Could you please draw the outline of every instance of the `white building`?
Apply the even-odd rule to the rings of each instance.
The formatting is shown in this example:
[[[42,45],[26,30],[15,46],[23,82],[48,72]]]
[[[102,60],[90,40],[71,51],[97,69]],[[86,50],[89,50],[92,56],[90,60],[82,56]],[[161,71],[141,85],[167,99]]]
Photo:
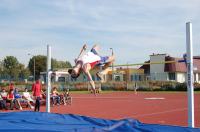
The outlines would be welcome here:
[[[51,75],[51,81],[54,82],[66,82],[70,81],[70,77],[71,78],[68,72],[68,70],[60,70],[58,71],[53,71]],[[45,82],[46,82],[46,72],[41,72],[40,75],[41,80]]]
[[[139,68],[144,69],[145,74],[147,75],[149,80],[167,81],[174,81],[182,83],[186,81],[187,75],[186,73],[187,71],[186,67],[185,62],[178,62],[184,58],[178,58],[172,57],[166,54],[152,54],[154,55],[150,55],[150,61],[147,61],[151,63],[154,62],[159,62],[172,61],[176,61],[173,63],[168,63],[156,64],[144,65],[141,67]],[[193,60],[194,62],[194,81],[200,83],[200,58],[199,56],[195,56]]]

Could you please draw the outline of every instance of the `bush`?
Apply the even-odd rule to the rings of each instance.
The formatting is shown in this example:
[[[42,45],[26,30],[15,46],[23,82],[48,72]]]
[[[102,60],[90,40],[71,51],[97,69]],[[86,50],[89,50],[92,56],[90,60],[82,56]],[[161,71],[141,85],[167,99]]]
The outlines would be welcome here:
[[[126,82],[105,82],[107,83],[102,83],[101,85],[101,89],[104,90],[111,90],[122,91],[127,89],[127,87]]]
[[[144,87],[140,87],[136,90],[139,91],[153,91],[153,89],[148,87],[146,87],[142,86]]]
[[[10,84],[4,82],[2,83],[0,83],[0,87],[6,87]]]
[[[163,84],[165,85],[161,86],[161,91],[175,91],[177,89],[173,86],[175,85],[169,84]]]
[[[194,90],[196,91],[200,91],[200,84],[198,83],[194,83]]]
[[[187,84],[185,83],[178,83],[175,88],[176,91],[187,91]]]

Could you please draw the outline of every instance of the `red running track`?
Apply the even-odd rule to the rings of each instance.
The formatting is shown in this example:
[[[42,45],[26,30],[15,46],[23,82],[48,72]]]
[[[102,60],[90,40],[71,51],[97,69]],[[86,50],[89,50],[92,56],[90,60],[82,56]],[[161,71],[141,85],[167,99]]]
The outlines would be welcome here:
[[[113,92],[111,93],[107,93],[99,94],[95,97],[94,95],[90,94],[76,94],[74,93],[70,95],[73,97],[72,105],[63,105],[51,107],[51,112],[55,113],[70,114],[68,113],[101,118],[112,119],[133,118],[138,120],[144,123],[161,124],[174,125],[183,126],[187,126],[187,93],[185,92],[139,92],[137,95],[132,92]],[[200,128],[200,93],[195,94],[195,126]],[[45,111],[45,106],[41,107],[41,111]],[[144,99],[149,98],[151,99]]]

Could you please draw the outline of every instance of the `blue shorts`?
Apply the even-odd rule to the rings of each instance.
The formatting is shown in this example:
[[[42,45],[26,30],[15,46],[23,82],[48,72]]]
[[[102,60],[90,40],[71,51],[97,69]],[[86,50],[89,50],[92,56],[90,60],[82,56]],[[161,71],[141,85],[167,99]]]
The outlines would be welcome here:
[[[99,64],[105,64],[109,58],[108,56],[100,56],[101,60],[100,59]],[[91,50],[92,54],[93,52],[94,54],[99,56],[99,55],[93,47]]]
[[[100,59],[100,64],[105,64],[109,58],[108,56],[100,56],[101,60]]]

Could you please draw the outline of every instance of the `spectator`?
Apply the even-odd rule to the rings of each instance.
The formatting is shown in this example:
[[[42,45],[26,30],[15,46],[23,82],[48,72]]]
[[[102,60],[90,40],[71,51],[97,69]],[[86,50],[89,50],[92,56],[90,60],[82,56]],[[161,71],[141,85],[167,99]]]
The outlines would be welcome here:
[[[41,85],[39,80],[37,80],[36,83],[33,84],[32,88],[33,92],[32,90],[33,94],[33,96],[34,96],[36,101],[35,104],[35,111],[40,111],[40,107],[41,93],[42,92]]]
[[[2,101],[0,102],[2,102],[1,107],[2,105],[2,109],[7,109],[6,103],[7,97],[7,93],[4,88],[0,94],[0,97]]]
[[[12,83],[10,83],[9,88],[9,90],[14,90],[14,84]]]
[[[1,95],[0,96],[0,109],[3,109],[3,99]]]
[[[52,91],[51,96],[53,102],[53,106],[57,104],[58,105],[60,105],[60,99],[59,92],[58,92],[56,87],[54,87]]]
[[[69,104],[71,105],[72,101],[72,98],[69,93],[69,89],[68,89],[64,91],[63,98],[64,105]]]
[[[27,102],[28,106],[32,109],[34,109],[34,106],[31,105],[31,102],[35,102],[34,101],[31,97],[30,93],[29,93],[27,88],[25,88],[25,92],[24,90],[23,95],[25,102]]]
[[[8,94],[5,89],[2,89],[2,92],[0,93],[3,99],[6,100],[7,100],[7,96]]]
[[[46,99],[46,90],[42,91],[42,98],[45,99]]]
[[[18,88],[15,88],[14,92],[15,104],[17,104],[19,109],[22,110],[21,102],[22,100],[23,102],[22,97],[20,94],[18,90]]]
[[[5,105],[7,104],[4,104],[4,101],[1,95],[0,96],[0,109],[6,108]]]
[[[11,89],[8,94],[7,96],[7,100],[10,104],[10,110],[13,110],[14,102],[15,101],[14,94],[14,90]]]

